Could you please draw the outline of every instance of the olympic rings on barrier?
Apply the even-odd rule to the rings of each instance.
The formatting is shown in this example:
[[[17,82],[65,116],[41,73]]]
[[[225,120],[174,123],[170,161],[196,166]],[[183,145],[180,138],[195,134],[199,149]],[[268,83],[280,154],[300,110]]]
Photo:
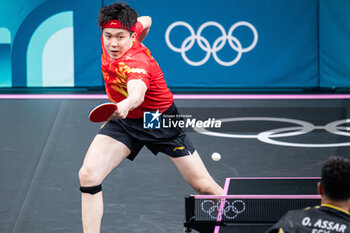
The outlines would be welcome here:
[[[251,121],[269,121],[290,123],[298,125],[294,127],[289,127],[274,129],[269,130],[255,134],[245,135],[247,134],[237,134],[217,132],[209,131],[208,129],[195,127],[193,128],[196,132],[207,135],[212,136],[232,138],[255,138],[262,142],[277,145],[283,146],[300,147],[319,148],[328,147],[337,147],[350,146],[350,142],[332,143],[317,144],[303,143],[296,143],[279,141],[274,138],[276,138],[296,136],[304,134],[309,133],[317,129],[320,130],[324,130],[332,134],[350,137],[350,127],[340,126],[343,124],[350,123],[350,119],[345,119],[332,122],[329,123],[324,126],[315,126],[314,124],[300,120],[283,118],[263,117],[243,117],[241,118],[231,118],[217,119],[217,121],[226,122]]]
[[[212,21],[207,22],[201,25],[198,30],[196,35],[193,28],[187,23],[182,21],[178,21],[171,24],[167,29],[165,35],[165,39],[167,44],[170,49],[176,52],[181,53],[182,57],[187,64],[194,66],[200,66],[206,63],[212,54],[216,62],[223,66],[231,66],[237,63],[240,59],[243,53],[251,51],[256,45],[258,41],[258,34],[256,29],[253,25],[248,22],[242,21],[236,23],[231,26],[227,35],[223,26],[216,22]],[[251,29],[253,33],[254,37],[253,41],[249,47],[243,48],[241,42],[237,38],[232,35],[235,29],[241,26],[245,26]],[[190,32],[190,36],[185,39],[182,43],[180,48],[175,47],[170,41],[170,34],[173,28],[178,26],[183,26],[187,28]],[[213,46],[211,46],[208,40],[201,35],[202,31],[208,26],[213,26],[218,28],[221,32],[222,36],[221,36],[214,41]],[[218,57],[217,52],[221,50],[225,45],[227,40],[230,46],[230,47],[238,53],[236,57],[231,61],[227,62],[222,60]],[[202,60],[198,61],[192,61],[187,57],[186,52],[191,49],[196,41],[201,49],[206,52],[205,56]]]
[[[233,201],[230,203],[229,201],[225,200],[225,204],[221,209],[220,207],[223,200],[218,201],[215,205],[214,200],[204,200],[201,204],[201,209],[204,213],[208,214],[211,218],[216,219],[218,218],[218,216],[223,214],[227,219],[235,219],[239,214],[244,212],[245,210],[245,203],[241,200],[237,200]]]

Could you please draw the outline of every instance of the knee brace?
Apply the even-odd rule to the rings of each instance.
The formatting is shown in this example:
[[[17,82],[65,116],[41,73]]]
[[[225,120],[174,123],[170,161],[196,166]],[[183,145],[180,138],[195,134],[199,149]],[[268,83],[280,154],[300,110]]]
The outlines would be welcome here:
[[[100,184],[100,185],[88,187],[84,187],[80,186],[80,191],[83,193],[88,193],[92,195],[97,193],[101,191],[102,191],[102,184]]]

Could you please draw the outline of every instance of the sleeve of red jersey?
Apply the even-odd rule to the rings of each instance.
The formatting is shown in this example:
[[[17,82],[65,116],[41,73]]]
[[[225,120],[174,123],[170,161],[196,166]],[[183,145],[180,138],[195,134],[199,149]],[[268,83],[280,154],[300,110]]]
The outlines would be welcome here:
[[[138,65],[136,66],[129,66],[130,68],[127,72],[127,80],[125,81],[129,82],[131,80],[140,80],[144,82],[147,87],[147,89],[149,89],[150,81],[150,75],[147,68],[146,64],[138,63]]]
[[[138,41],[138,39],[141,34],[143,30],[143,27],[142,22],[141,24],[138,20],[135,25],[136,38]]]

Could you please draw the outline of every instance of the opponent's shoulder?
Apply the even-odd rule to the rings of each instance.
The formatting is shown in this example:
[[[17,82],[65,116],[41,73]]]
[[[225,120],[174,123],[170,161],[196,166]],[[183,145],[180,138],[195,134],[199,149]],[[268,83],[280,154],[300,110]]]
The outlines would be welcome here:
[[[320,212],[320,206],[309,206],[311,207],[306,207],[302,209],[292,210],[289,211],[290,215],[294,215],[297,216],[297,215],[301,216],[309,214],[315,213],[315,214]]]
[[[315,216],[320,214],[318,212],[319,206],[315,206],[313,207],[307,207],[303,209],[290,210],[281,218],[283,219],[287,219],[292,221],[296,221],[305,217],[306,216]]]
[[[291,219],[295,220],[295,221],[307,218],[311,219],[311,221],[314,221],[322,219],[337,220],[341,220],[350,223],[350,216],[340,211],[335,209],[322,206],[316,206],[312,207],[309,207],[304,209],[298,210],[292,210],[287,213],[288,218]]]
[[[310,211],[312,211],[313,207],[308,207],[304,209],[290,210],[283,216],[279,219],[277,223],[273,224],[275,225],[269,229],[266,233],[294,232],[295,229],[303,228],[302,226],[302,222],[305,221],[305,217],[306,218],[310,219],[309,214]]]

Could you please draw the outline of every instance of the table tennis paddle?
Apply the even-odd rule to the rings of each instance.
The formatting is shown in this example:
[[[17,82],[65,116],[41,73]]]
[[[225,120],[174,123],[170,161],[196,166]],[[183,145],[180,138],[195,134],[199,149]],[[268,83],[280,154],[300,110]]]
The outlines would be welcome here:
[[[115,103],[107,102],[109,103],[104,103],[97,106],[90,111],[89,116],[89,120],[96,123],[101,122],[107,121],[108,119],[113,113],[115,111],[119,108],[118,107]]]

